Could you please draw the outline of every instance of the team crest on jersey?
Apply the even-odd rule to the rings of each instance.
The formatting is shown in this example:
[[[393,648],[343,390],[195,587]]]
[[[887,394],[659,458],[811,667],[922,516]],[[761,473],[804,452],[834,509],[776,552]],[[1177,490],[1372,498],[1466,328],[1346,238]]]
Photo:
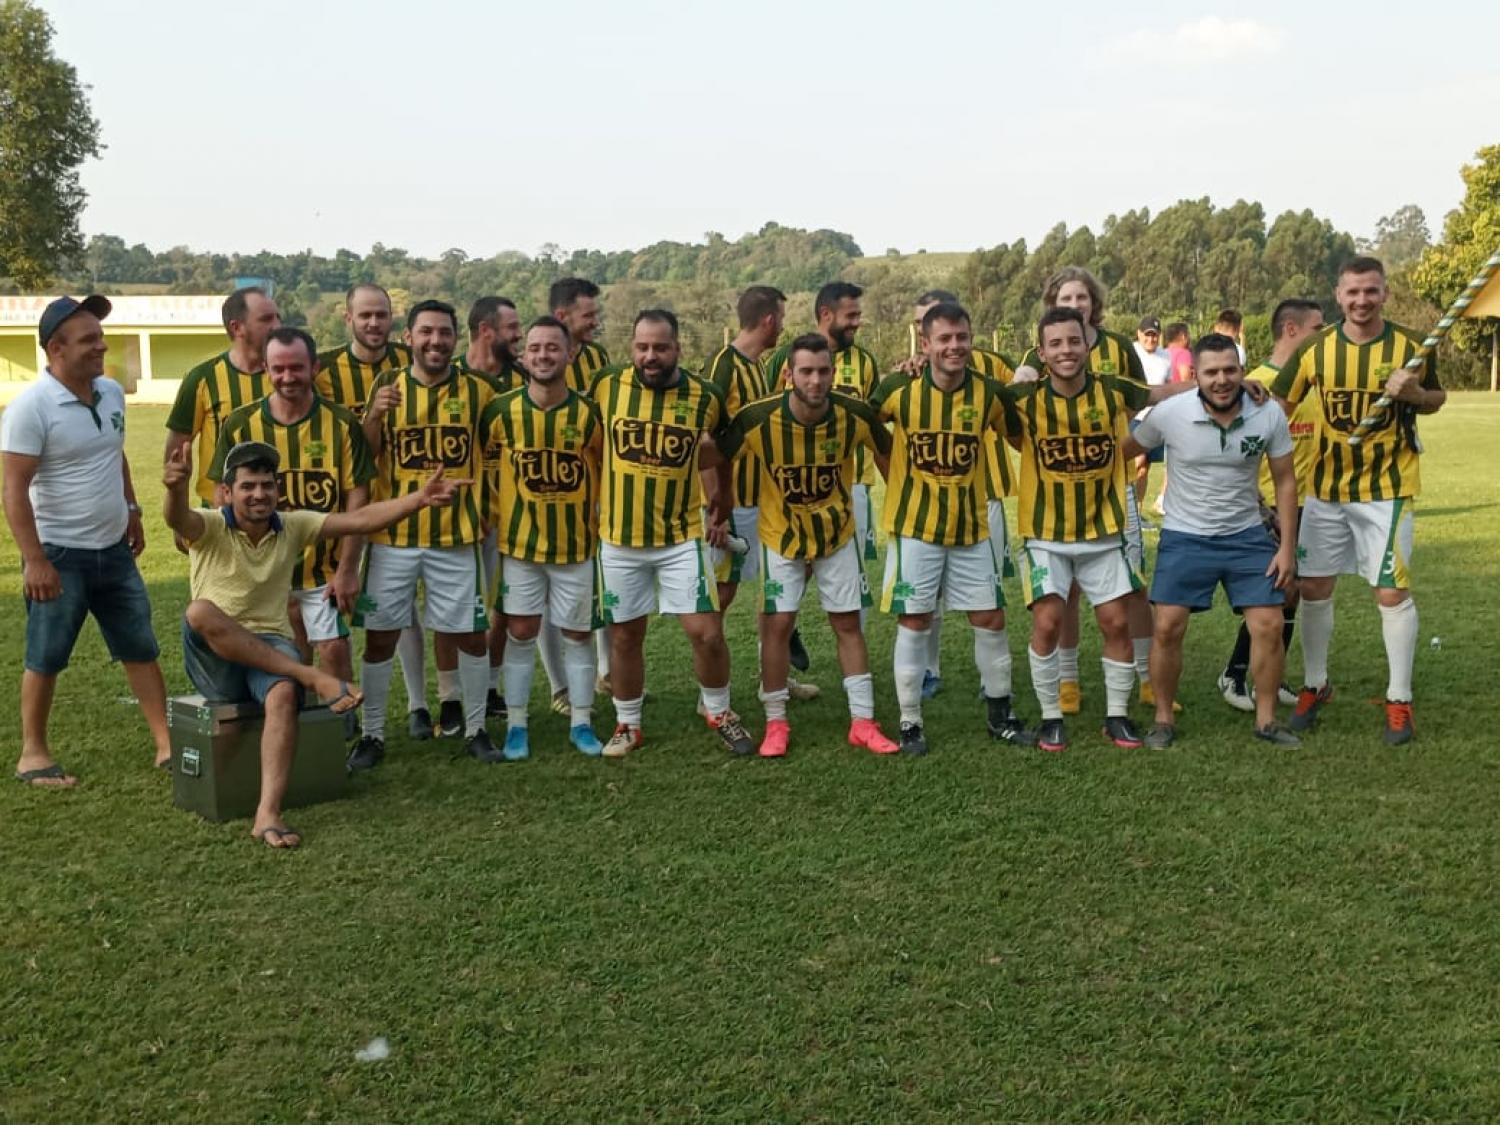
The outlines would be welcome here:
[[[1095,369],[1097,374],[1114,376],[1117,372],[1116,366],[1111,360],[1101,359],[1097,364]]]
[[[466,408],[466,403],[462,398],[450,397],[444,402],[444,408],[451,419],[456,419],[462,416]]]
[[[980,444],[977,435],[939,431],[911,433],[907,435],[908,460],[913,469],[933,477],[960,478],[968,476],[979,462]]]
[[[331,473],[296,469],[290,469],[278,473],[278,507],[284,510],[293,509],[304,509],[325,512],[336,511],[338,496],[337,482]]]
[[[969,405],[965,405],[958,408],[957,415],[960,420],[967,423],[972,422],[978,417],[978,410],[974,407]]]
[[[684,426],[675,426],[647,419],[631,418],[616,418],[612,426],[612,440],[615,455],[625,462],[647,468],[676,470],[690,465],[696,446],[698,434],[695,430]]]
[[[471,462],[473,434],[469,427],[452,425],[431,425],[429,426],[405,427],[397,431],[396,462],[401,469],[409,471],[426,471],[441,465],[449,469],[464,468]]]
[[[125,429],[125,421],[123,413],[114,411],[111,415],[111,422],[112,426],[117,433],[124,433]]]
[[[1241,455],[1245,458],[1258,457],[1265,452],[1265,442],[1263,437],[1258,435],[1250,435],[1241,439],[1240,446]]]
[[[809,506],[824,503],[837,492],[841,481],[842,469],[837,465],[806,465],[802,466],[773,466],[771,472],[788,504],[795,506]]]
[[[576,493],[585,481],[585,467],[582,458],[575,453],[544,449],[512,450],[511,458],[518,484],[527,492],[538,497],[553,497]]]
[[[1103,412],[1097,407],[1091,407],[1083,412],[1083,418],[1088,422],[1097,426],[1103,423]]]
[[[581,436],[579,428],[570,423],[564,425],[561,430],[561,436],[564,441],[569,442],[575,442],[579,440]]]
[[[1340,433],[1352,433],[1362,418],[1373,415],[1376,419],[1371,429],[1376,432],[1387,429],[1393,422],[1393,412],[1384,408],[1376,410],[1375,405],[1382,392],[1378,391],[1333,388],[1324,390],[1322,397],[1323,414],[1330,428]]]
[[[1036,442],[1039,463],[1048,473],[1077,476],[1093,475],[1109,468],[1113,463],[1116,452],[1115,440],[1108,434],[1082,435],[1038,438]]]
[[[841,452],[844,444],[836,438],[828,438],[819,443],[818,448],[822,455],[832,458],[838,456]]]

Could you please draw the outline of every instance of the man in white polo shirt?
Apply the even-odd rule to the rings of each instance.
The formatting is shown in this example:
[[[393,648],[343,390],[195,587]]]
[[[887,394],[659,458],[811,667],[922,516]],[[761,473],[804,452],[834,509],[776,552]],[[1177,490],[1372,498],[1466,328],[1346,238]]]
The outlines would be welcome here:
[[[1222,584],[1233,607],[1242,612],[1251,636],[1251,667],[1256,687],[1256,737],[1278,745],[1295,746],[1300,740],[1274,718],[1285,658],[1282,636],[1282,607],[1295,571],[1296,485],[1291,436],[1284,413],[1273,402],[1254,404],[1244,389],[1245,371],[1233,338],[1213,332],[1200,339],[1193,350],[1197,394],[1180,394],[1157,405],[1139,422],[1123,450],[1128,457],[1163,445],[1172,486],[1166,497],[1164,521],[1150,596],[1156,610],[1150,665],[1157,719],[1143,741],[1158,748],[1170,745],[1175,737],[1172,706],[1181,672],[1183,643],[1190,613],[1210,609],[1215,588]],[[1278,546],[1261,518],[1258,482],[1262,459],[1269,458],[1281,536]]]
[[[111,311],[110,301],[95,294],[80,301],[64,296],[48,304],[39,322],[39,340],[47,356],[47,369],[9,405],[0,424],[0,447],[4,456],[4,509],[22,558],[27,617],[21,696],[22,749],[15,773],[21,782],[37,787],[72,787],[78,780],[53,760],[46,736],[57,675],[66,667],[85,618],[93,613],[112,658],[121,662],[153,736],[158,766],[170,761],[164,686],[146,589],[135,562],[146,542],[124,450],[125,402],[121,386],[102,375],[106,346],[101,322]]]

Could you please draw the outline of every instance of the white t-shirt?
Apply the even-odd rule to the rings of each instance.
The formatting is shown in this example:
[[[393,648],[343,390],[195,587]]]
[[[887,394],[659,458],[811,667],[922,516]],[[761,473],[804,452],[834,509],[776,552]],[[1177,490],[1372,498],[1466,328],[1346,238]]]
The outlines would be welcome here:
[[[125,399],[121,385],[103,375],[93,380],[93,404],[84,403],[47,369],[9,404],[0,423],[0,450],[40,458],[40,463],[28,489],[39,537],[44,544],[96,550],[114,546],[124,538],[128,521],[122,471],[125,430]]]
[[[1142,363],[1147,384],[1153,386],[1166,384],[1171,380],[1171,357],[1165,348],[1159,347],[1153,352],[1147,352],[1137,340],[1133,346]]]
[[[1164,400],[1146,414],[1132,435],[1147,450],[1163,444],[1170,486],[1165,492],[1163,529],[1201,536],[1224,536],[1242,531],[1259,523],[1259,475],[1262,457],[1289,456],[1293,449],[1287,418],[1274,399],[1258,405],[1244,395],[1240,413],[1226,428],[1209,416],[1198,393],[1186,392]]]

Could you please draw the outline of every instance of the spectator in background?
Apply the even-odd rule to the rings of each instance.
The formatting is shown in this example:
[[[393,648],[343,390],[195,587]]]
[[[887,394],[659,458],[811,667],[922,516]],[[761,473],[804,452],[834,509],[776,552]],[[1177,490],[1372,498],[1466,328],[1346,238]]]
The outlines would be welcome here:
[[[1148,385],[1161,385],[1171,381],[1172,360],[1168,350],[1161,346],[1161,323],[1158,317],[1148,316],[1142,318],[1138,325],[1134,347],[1140,359]]]
[[[1235,342],[1241,367],[1246,366],[1246,353],[1243,343],[1243,318],[1241,313],[1233,308],[1223,308],[1218,314],[1212,331],[1230,338]]]
[[[1174,383],[1190,382],[1194,379],[1192,354],[1190,350],[1190,336],[1187,324],[1179,321],[1168,324],[1164,331],[1166,350],[1170,360],[1170,381]]]

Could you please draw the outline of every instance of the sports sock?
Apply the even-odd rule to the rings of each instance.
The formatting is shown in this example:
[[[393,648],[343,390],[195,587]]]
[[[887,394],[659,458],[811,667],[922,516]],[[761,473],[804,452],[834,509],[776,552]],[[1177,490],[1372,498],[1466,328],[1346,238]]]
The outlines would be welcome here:
[[[614,705],[618,724],[638,729],[642,726],[643,696],[630,700],[614,699]]]
[[[1059,681],[1060,649],[1045,656],[1040,655],[1028,646],[1028,656],[1034,690],[1043,720],[1062,719],[1062,713],[1059,702]]]
[[[848,676],[843,679],[843,685],[847,696],[851,719],[874,718],[874,696],[873,675],[868,672],[863,674]]]
[[[360,684],[364,697],[361,709],[361,723],[363,735],[377,739],[384,740],[386,712],[391,680],[395,662],[391,659],[377,663],[365,659],[362,665]]]
[[[596,672],[595,651],[592,639],[578,640],[564,636],[559,632],[562,661],[571,707],[571,726],[588,725],[592,722],[592,709],[594,701]]]
[[[1303,682],[1307,687],[1320,688],[1328,682],[1327,662],[1334,622],[1334,603],[1332,598],[1318,601],[1303,598],[1301,602],[1302,646],[1304,671]]]
[[[1389,677],[1386,698],[1391,701],[1410,702],[1412,698],[1412,679],[1414,658],[1419,636],[1419,621],[1414,599],[1408,597],[1396,606],[1380,606],[1382,630],[1389,668]]]
[[[557,692],[570,685],[567,675],[566,659],[562,634],[560,629],[552,623],[544,611],[538,639],[538,648],[543,669],[548,681],[550,694],[555,696]],[[590,659],[590,669],[594,666],[593,658]]]
[[[992,630],[975,627],[973,631],[974,656],[985,696],[989,698],[1010,697],[1012,690],[1012,658],[1009,650],[1007,629]]]
[[[898,624],[893,651],[894,679],[902,723],[920,724],[922,720],[921,689],[925,667],[927,647],[927,630],[915,630]]]
[[[1283,645],[1286,652],[1290,653],[1290,645],[1294,634],[1297,610],[1297,606],[1294,604],[1283,607],[1284,624],[1283,629]]]
[[[1152,641],[1152,637],[1132,637],[1133,653],[1133,665],[1136,675],[1141,683],[1145,684],[1150,682],[1149,660]]]
[[[1058,656],[1058,674],[1060,681],[1079,682],[1078,649],[1060,647],[1055,650]]]
[[[763,704],[765,717],[768,722],[775,720],[785,720],[789,695],[788,689],[784,687],[770,692],[762,690],[760,694],[760,698]]]
[[[427,708],[425,665],[425,636],[421,625],[413,625],[401,631],[396,648],[396,658],[399,662],[407,696],[408,712]]]
[[[1241,621],[1236,638],[1235,645],[1223,674],[1239,685],[1244,685],[1247,679],[1249,667],[1251,640],[1247,626]]]
[[[700,694],[705,710],[709,716],[719,716],[730,709],[730,688],[728,684],[715,688],[711,688],[700,684]]]
[[[458,657],[458,676],[461,687],[461,697],[465,718],[465,737],[471,737],[483,730],[485,725],[489,670],[488,653],[470,654],[460,650]]]
[[[529,721],[529,706],[535,663],[537,643],[535,639],[521,640],[508,635],[505,649],[504,666],[505,697],[507,701],[507,726],[526,728]]]
[[[490,688],[497,693],[502,693],[502,683],[504,663],[503,655],[499,664],[493,663],[490,664]]]
[[[942,613],[935,613],[928,630],[926,671],[936,678],[941,676],[941,649]]]
[[[437,682],[439,699],[440,703],[461,699],[463,695],[463,688],[458,667],[450,670],[439,668],[437,672]],[[486,654],[486,667],[488,667],[488,658]]]
[[[597,674],[602,677],[610,676],[611,658],[611,627],[606,625],[601,628],[594,634],[596,649]]]
[[[1128,715],[1131,695],[1136,685],[1136,669],[1134,664],[1102,658],[1103,674],[1106,691],[1106,717],[1119,717]]]

